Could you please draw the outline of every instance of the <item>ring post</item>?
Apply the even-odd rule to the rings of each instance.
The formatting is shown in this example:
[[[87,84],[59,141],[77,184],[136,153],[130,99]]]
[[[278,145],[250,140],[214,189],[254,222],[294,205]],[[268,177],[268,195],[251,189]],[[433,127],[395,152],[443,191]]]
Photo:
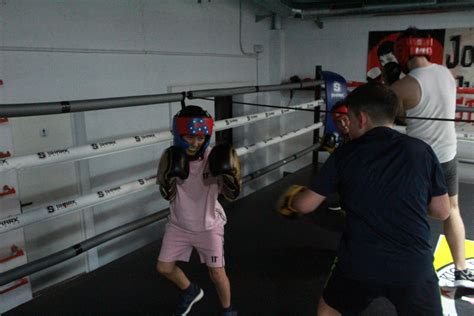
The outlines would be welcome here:
[[[230,96],[223,96],[215,97],[214,100],[215,112],[214,119],[217,121],[222,120],[229,119],[233,117],[233,109],[232,111],[233,103],[233,97],[229,95]],[[215,143],[224,143],[233,144],[233,134],[232,129],[227,129],[222,131],[216,132],[215,137]]]
[[[315,81],[322,80],[322,69],[321,65],[317,65],[315,68]],[[321,97],[321,85],[317,85],[315,86],[314,95],[314,100],[319,100]],[[314,123],[316,123],[320,122],[320,107],[316,107],[314,110]],[[319,155],[319,154],[318,150],[314,150],[313,153],[312,160],[312,164],[316,166],[318,165]],[[313,132],[313,144],[319,144],[319,129],[318,129]]]

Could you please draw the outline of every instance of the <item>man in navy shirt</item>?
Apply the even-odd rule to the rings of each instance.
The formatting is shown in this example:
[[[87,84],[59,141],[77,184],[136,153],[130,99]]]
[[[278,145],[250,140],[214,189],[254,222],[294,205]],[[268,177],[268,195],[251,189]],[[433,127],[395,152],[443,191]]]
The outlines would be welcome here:
[[[367,84],[354,90],[346,99],[350,121],[349,128],[350,141],[339,148],[330,156],[309,188],[294,186],[287,191],[282,207],[282,214],[309,213],[316,209],[326,197],[336,192],[340,193],[342,206],[347,212],[346,225],[340,244],[336,261],[318,306],[318,316],[363,311],[375,297],[384,296],[394,304],[399,315],[442,315],[438,282],[433,266],[433,257],[430,242],[431,235],[427,216],[442,220],[449,216],[450,209],[446,186],[439,161],[429,145],[419,140],[400,133],[392,129],[398,106],[398,98],[389,88],[379,84]]]

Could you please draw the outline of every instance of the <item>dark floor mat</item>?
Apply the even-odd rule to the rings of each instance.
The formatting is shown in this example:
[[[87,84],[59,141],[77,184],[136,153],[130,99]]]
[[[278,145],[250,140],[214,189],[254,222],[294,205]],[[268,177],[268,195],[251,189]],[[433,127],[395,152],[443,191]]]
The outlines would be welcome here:
[[[315,315],[317,303],[331,267],[344,221],[343,212],[327,210],[323,205],[320,212],[293,220],[288,220],[277,215],[273,208],[274,201],[290,183],[308,184],[311,176],[315,171],[311,168],[306,168],[280,181],[226,206],[227,218],[225,247],[227,270],[232,286],[233,304],[239,311],[239,315]],[[85,315],[111,314],[144,315],[171,315],[179,299],[177,289],[169,282],[155,272],[155,264],[161,241],[156,241],[124,257],[94,271],[44,291],[34,299],[4,314],[7,315]],[[202,301],[196,304],[190,315],[214,315],[219,309],[217,294],[208,276],[205,266],[198,263],[198,257],[194,253],[191,262],[179,264],[189,277],[203,288],[205,295]],[[474,185],[461,184],[460,201],[468,237],[474,240]],[[362,315],[396,315],[393,307],[385,299],[378,299]],[[474,306],[459,300],[458,315],[473,315]],[[441,224],[433,221],[433,245],[442,231]]]

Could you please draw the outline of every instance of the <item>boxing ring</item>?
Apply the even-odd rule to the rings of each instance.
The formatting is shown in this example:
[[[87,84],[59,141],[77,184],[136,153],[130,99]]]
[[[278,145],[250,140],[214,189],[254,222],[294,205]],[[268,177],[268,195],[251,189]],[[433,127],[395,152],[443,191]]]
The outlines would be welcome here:
[[[49,205],[31,209],[21,214],[0,219],[0,233],[6,232],[71,212],[77,211],[116,199],[125,197],[136,192],[151,189],[156,189],[156,175],[149,175],[148,177],[142,178],[75,198],[56,201],[52,201]],[[62,149],[43,155],[51,159],[45,161],[42,155],[35,154],[11,158],[0,168],[0,172],[16,169],[25,168],[81,159],[85,159],[150,145],[160,142],[172,140],[172,132],[163,132],[141,136],[137,136],[71,148]],[[0,275],[0,285],[2,285],[68,259],[111,239],[139,228],[166,217],[169,213],[164,211],[100,235],[45,258],[7,273]],[[230,123],[228,119],[215,122],[215,130],[219,131],[256,122],[271,117],[276,117],[294,112],[298,109],[313,109],[322,105],[322,100],[298,105],[293,110],[284,109],[264,112],[250,116],[234,117]],[[320,128],[323,123],[317,123],[289,133],[258,142],[249,146],[236,148],[237,155],[242,156],[274,144],[285,141]],[[273,170],[318,148],[316,144],[306,149],[260,170],[247,175],[242,178],[243,184],[257,177]],[[63,156],[55,155],[55,153],[63,153]],[[141,142],[135,141],[139,137]]]
[[[255,86],[187,91],[175,93],[104,99],[53,102],[30,104],[14,104],[0,105],[0,117],[6,118],[70,113],[149,105],[166,104],[176,102],[183,105],[187,102],[191,104],[193,99],[204,99],[265,92],[305,89],[313,89],[316,97],[325,93],[320,90],[326,84],[324,79],[279,85]],[[252,171],[241,178],[244,185],[310,153],[314,154],[313,163],[318,163],[318,155],[320,131],[325,125],[324,118],[319,114],[325,111],[326,101],[319,98],[313,101],[290,106],[272,106],[277,109],[240,116],[216,119],[215,131],[220,132],[277,118],[288,117],[297,111],[307,111],[315,118],[312,124],[297,128],[283,134],[260,140],[252,144],[236,148],[237,154],[242,157],[273,145],[292,140],[302,135],[313,132],[313,143],[309,146],[257,170]],[[103,187],[79,196],[69,196],[49,201],[39,206],[24,206],[20,213],[6,216],[0,215],[0,236],[24,227],[123,198],[129,197],[140,192],[157,190],[155,173],[134,180]],[[172,141],[172,133],[167,130],[85,144],[77,146],[17,156],[5,156],[0,159],[0,176],[20,170],[70,162],[82,161],[107,155],[113,155]],[[166,218],[170,211],[165,209],[101,233],[39,259],[19,265],[0,273],[0,293],[13,293],[23,286],[28,285],[28,276],[70,259],[111,240]],[[474,112],[472,106],[464,105],[458,106],[458,111],[470,115]],[[3,197],[7,196],[14,197],[16,193],[15,188],[5,185]],[[469,141],[474,141],[474,134],[466,133],[458,133],[458,138]],[[15,248],[15,253],[10,257],[14,260],[15,256],[25,249]],[[354,86],[360,83],[349,83],[349,87]],[[261,107],[273,107],[261,103]],[[468,159],[464,163],[474,163]],[[156,198],[162,199],[157,192]],[[238,201],[228,206],[241,203]]]
[[[4,125],[8,124],[8,118],[30,116],[49,115],[110,109],[177,102],[184,106],[185,100],[202,98],[298,89],[314,89],[322,84],[322,80],[318,81],[273,85],[241,87],[219,89],[187,91],[176,93],[104,99],[53,102],[29,104],[5,104],[0,106],[0,116]],[[63,148],[13,157],[8,150],[0,159],[0,174],[5,184],[1,198],[9,198],[11,203],[18,189],[11,185],[3,175],[9,175],[21,170],[71,162],[77,162],[107,155],[111,155],[172,141],[172,133],[167,130],[91,143],[73,147]],[[39,206],[21,206],[21,210],[12,215],[4,216],[5,212],[0,213],[0,234],[5,235],[30,225],[89,208],[121,198],[125,198],[140,192],[156,190],[156,174],[150,174],[133,181],[123,182],[78,196],[68,196],[46,202]],[[44,257],[15,267],[6,271],[0,270],[0,288],[3,294],[9,295],[28,285],[28,276],[76,256],[108,241],[168,217],[169,210],[165,209],[129,223],[111,229]],[[215,131],[219,132],[241,126],[253,124],[264,120],[286,116],[299,110],[307,110],[311,111],[325,104],[321,99],[316,101],[296,105],[291,108],[283,108],[215,121]],[[273,145],[289,140],[304,134],[316,131],[323,125],[319,121],[310,125],[236,149],[239,156],[243,156]],[[243,176],[243,183],[249,182],[309,153],[318,149],[318,143]],[[22,241],[12,244],[12,255],[4,259],[15,263],[19,257],[25,257],[25,250],[17,247]],[[2,304],[2,312],[8,310],[9,304]],[[10,305],[19,304],[18,300]],[[156,194],[157,200],[162,198]]]

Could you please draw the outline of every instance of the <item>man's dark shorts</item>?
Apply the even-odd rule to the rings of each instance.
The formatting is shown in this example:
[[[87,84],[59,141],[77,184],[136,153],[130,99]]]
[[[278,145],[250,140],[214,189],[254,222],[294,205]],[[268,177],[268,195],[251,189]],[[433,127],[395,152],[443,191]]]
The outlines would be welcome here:
[[[385,285],[354,280],[343,276],[337,267],[333,271],[324,290],[323,297],[326,303],[343,314],[350,314],[363,311],[377,297],[385,297],[394,304],[398,314],[402,316],[421,315],[426,315],[433,316],[442,315],[441,299],[437,278],[434,271],[431,277],[426,280],[421,280],[409,285]]]
[[[448,189],[448,194],[450,197],[458,194],[458,171],[457,173],[458,165],[458,161],[456,157],[455,158],[447,162],[443,163],[441,163],[441,168],[442,168],[445,179]]]

